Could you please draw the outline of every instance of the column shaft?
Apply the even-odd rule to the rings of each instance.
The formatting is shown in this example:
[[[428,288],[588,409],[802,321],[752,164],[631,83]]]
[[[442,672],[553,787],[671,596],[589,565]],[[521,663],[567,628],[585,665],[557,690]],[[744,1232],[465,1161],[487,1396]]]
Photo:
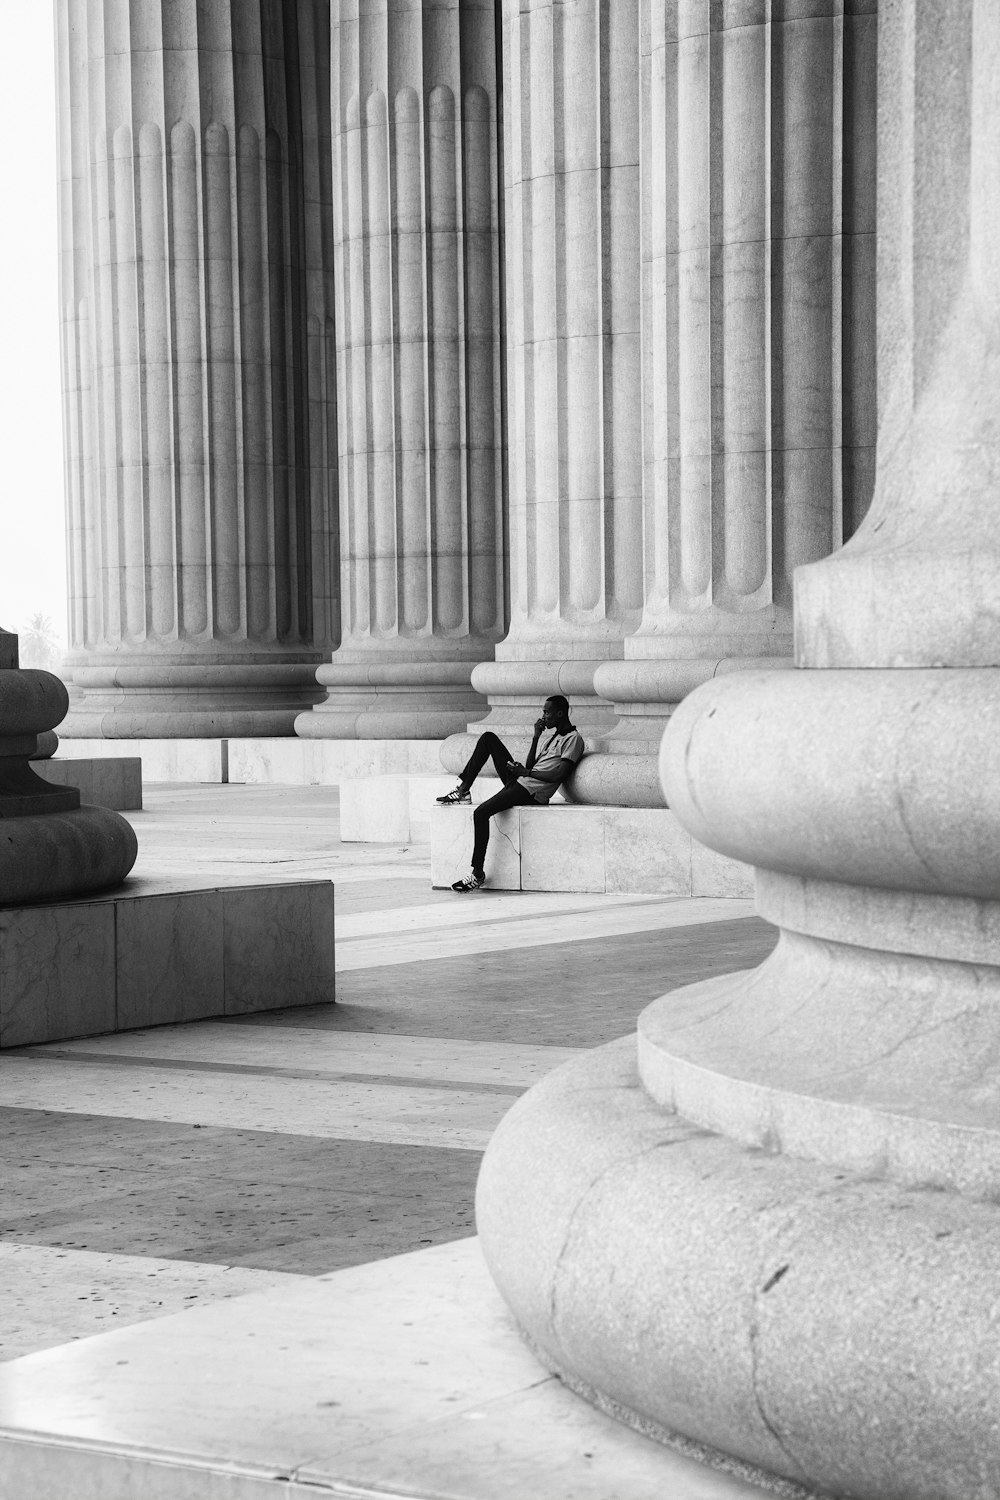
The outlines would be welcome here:
[[[605,5],[595,0],[505,0],[503,10],[505,94],[505,204],[509,440],[511,627],[493,663],[478,668],[473,681],[495,707],[489,723],[516,731],[534,719],[540,699],[557,689],[569,697],[582,727],[608,726],[610,709],[593,698],[593,672],[600,661],[621,656],[623,639],[638,621],[642,605],[641,426],[639,319],[639,120],[635,72],[638,53],[638,0]]]
[[[331,236],[328,89],[329,0],[256,0],[200,6],[189,0],[155,0],[138,8],[122,0],[58,0],[63,340],[70,568],[70,662],[76,692],[64,733],[113,735],[289,734],[296,711],[317,697],[313,673],[335,634],[336,546],[332,289],[327,271]]]
[[[498,179],[498,89],[493,0],[464,0],[400,7],[385,1],[371,5],[342,5],[334,20],[332,81],[341,507],[342,644],[318,678],[330,690],[326,703],[297,722],[300,736],[437,736],[459,727],[481,706],[469,683],[473,664],[491,655],[505,623]]]
[[[876,19],[874,2],[837,15],[837,7],[789,4],[777,20],[764,2],[736,7],[668,7],[642,0],[642,277],[645,600],[642,619],[624,644],[626,666],[601,669],[596,685],[625,715],[613,742],[658,738],[670,704],[714,673],[792,654],[792,571],[827,554],[854,530],[867,509],[873,483],[875,424],[875,147]]]

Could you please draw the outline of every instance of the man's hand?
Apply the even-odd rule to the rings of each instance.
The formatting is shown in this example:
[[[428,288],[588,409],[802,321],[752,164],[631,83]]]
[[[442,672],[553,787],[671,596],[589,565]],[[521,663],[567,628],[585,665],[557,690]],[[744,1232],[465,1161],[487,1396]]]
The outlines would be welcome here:
[[[544,718],[540,717],[534,722],[534,732],[536,740],[541,735],[545,728],[545,723]]]
[[[525,768],[521,763],[514,761],[508,762],[508,768],[516,777],[526,773]]]

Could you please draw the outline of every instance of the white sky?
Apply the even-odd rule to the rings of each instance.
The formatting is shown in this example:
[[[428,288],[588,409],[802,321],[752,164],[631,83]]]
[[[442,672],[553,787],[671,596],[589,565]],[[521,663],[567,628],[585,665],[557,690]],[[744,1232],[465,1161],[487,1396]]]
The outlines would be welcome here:
[[[60,396],[56,222],[56,160],[53,19],[53,0],[1,0],[4,45],[0,49],[0,439],[0,625],[20,631],[29,616],[39,611],[50,616],[61,639],[66,637],[66,609],[62,442]]]

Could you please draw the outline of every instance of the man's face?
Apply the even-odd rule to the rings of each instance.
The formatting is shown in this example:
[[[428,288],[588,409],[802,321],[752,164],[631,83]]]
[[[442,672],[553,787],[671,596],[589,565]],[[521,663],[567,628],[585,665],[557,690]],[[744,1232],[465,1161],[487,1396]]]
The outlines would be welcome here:
[[[542,712],[543,721],[547,728],[553,727],[558,723],[560,715],[558,709],[553,703],[551,699],[545,701]]]

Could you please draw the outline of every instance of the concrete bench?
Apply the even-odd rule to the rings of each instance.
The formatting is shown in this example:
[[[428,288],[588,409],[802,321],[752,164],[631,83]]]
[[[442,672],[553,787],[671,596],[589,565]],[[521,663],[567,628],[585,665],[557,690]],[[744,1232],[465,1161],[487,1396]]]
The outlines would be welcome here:
[[[680,896],[748,897],[754,894],[752,868],[718,854],[695,841],[669,809],[583,806],[554,801],[546,806],[521,806],[494,817],[486,863],[487,882],[495,889],[653,894]],[[472,807],[433,807],[431,814],[431,884],[442,888],[468,873],[473,840]]]

